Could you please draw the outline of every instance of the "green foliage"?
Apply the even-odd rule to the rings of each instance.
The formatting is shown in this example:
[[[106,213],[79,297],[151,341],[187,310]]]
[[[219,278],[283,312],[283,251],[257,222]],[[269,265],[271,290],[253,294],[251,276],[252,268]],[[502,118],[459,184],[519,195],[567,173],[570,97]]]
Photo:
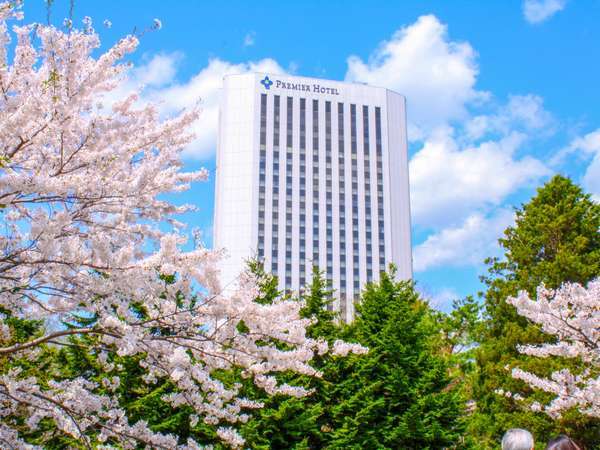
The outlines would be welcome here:
[[[241,383],[243,396],[264,402],[264,408],[254,412],[249,421],[239,427],[249,449],[424,449],[451,448],[458,444],[463,428],[464,396],[453,374],[457,362],[447,349],[450,334],[457,346],[465,340],[465,335],[451,331],[466,326],[477,311],[472,303],[466,302],[458,314],[444,319],[421,300],[410,282],[396,282],[393,274],[382,274],[381,282],[367,286],[357,310],[357,320],[351,326],[341,323],[331,307],[333,293],[320,272],[314,268],[311,284],[299,294],[304,303],[301,315],[313,321],[306,331],[311,338],[325,340],[331,344],[338,339],[361,343],[369,348],[368,354],[343,357],[327,354],[315,357],[312,364],[323,376],[319,378],[284,373],[279,376],[280,381],[302,386],[313,391],[312,395],[302,398],[280,396],[269,397],[236,369],[224,371],[218,377],[226,384]],[[201,444],[210,444],[222,449],[215,433],[215,427],[200,422],[190,427],[191,408],[185,407],[173,408],[162,399],[177,388],[167,379],[158,379],[153,385],[143,382],[144,371],[139,364],[141,355],[120,357],[113,351],[108,351],[108,361],[114,365],[108,374],[98,360],[99,354],[88,349],[101,347],[93,334],[63,340],[58,346],[44,346],[44,358],[29,365],[27,371],[38,376],[60,380],[83,377],[98,384],[98,393],[104,393],[103,379],[119,376],[120,384],[116,391],[118,400],[132,422],[144,419],[152,430],[176,435],[182,444],[191,437]],[[82,443],[73,441],[56,431],[53,423],[43,423],[40,431],[28,436],[29,441],[50,448],[82,448]],[[260,263],[250,262],[250,267],[257,279],[261,291],[256,301],[267,304],[282,295],[277,288],[277,278],[264,272]],[[73,316],[69,326],[90,325],[94,318]],[[31,334],[39,333],[39,324],[24,323],[20,326]],[[242,333],[247,327],[241,320],[237,326]],[[169,331],[156,329],[156,333]]]
[[[395,282],[392,274],[383,274],[379,283],[368,285],[357,308],[357,317],[346,334],[369,348],[369,354],[338,359],[330,398],[337,399],[332,409],[331,438],[328,448],[382,449],[389,448],[424,449],[449,447],[456,444],[462,432],[461,418],[464,402],[458,390],[453,387],[448,359],[444,357],[439,346],[441,329],[436,316],[425,302],[420,299],[410,282]]]
[[[329,382],[329,372],[334,358],[328,355],[314,357],[312,366],[324,373],[322,378],[284,374],[280,379],[285,382],[314,390],[312,395],[302,398],[282,396],[268,397],[251,385],[246,385],[251,397],[264,401],[264,408],[258,411],[242,429],[242,435],[246,438],[248,447],[259,449],[295,449],[324,448],[326,440],[322,429],[326,429],[326,404]],[[321,272],[314,268],[311,283],[300,296],[305,303],[299,314],[303,317],[312,319],[314,323],[307,328],[307,335],[312,338],[326,340],[331,344],[339,335],[342,327],[336,324],[336,315],[329,307],[333,300],[332,292]],[[270,289],[271,295],[277,295],[276,291]],[[275,279],[275,287],[278,283],[274,276],[266,275]],[[266,282],[269,287],[272,283]]]
[[[278,282],[277,277],[265,272],[262,263],[254,258],[246,262],[249,270],[256,278],[259,291],[258,297],[254,300],[258,303],[263,304],[268,304],[272,302],[277,298],[282,295],[278,288]]]
[[[508,428],[521,427],[529,429],[540,442],[546,441],[553,435],[563,432],[578,438],[589,445],[600,442],[600,424],[573,411],[560,420],[554,421],[540,413],[533,413],[524,406],[494,393],[500,388],[514,392],[521,392],[533,398],[546,399],[545,395],[533,392],[522,383],[513,379],[508,369],[516,366],[543,375],[568,363],[555,358],[543,360],[519,354],[516,349],[517,344],[543,343],[548,339],[539,329],[517,314],[514,307],[506,303],[506,299],[524,289],[534,298],[537,285],[543,284],[553,289],[565,282],[585,283],[600,275],[600,206],[567,178],[556,176],[538,190],[536,196],[516,211],[516,224],[506,230],[500,242],[505,254],[503,259],[488,259],[489,273],[483,279],[488,289],[483,293],[486,315],[479,334],[480,345],[476,352],[477,370],[473,382],[473,394],[478,406],[470,425],[470,433],[480,436],[483,448],[491,448]]]
[[[461,392],[462,397],[467,400],[467,412],[471,412],[473,402],[472,383],[475,366],[475,355],[477,351],[477,343],[476,339],[481,325],[481,319],[482,307],[477,300],[470,296],[463,299],[454,301],[452,310],[448,314],[438,313],[438,321],[442,330],[440,347],[450,364],[450,373],[457,390]],[[470,441],[470,435],[466,435],[462,447],[473,447],[473,444],[467,445]],[[470,417],[468,413],[462,418],[465,424],[469,422]]]
[[[312,338],[319,338],[324,339],[331,343],[339,334],[340,327],[336,326],[337,314],[332,311],[333,296],[333,292],[328,285],[321,272],[313,266],[312,281],[308,288],[301,297],[305,304],[304,308],[300,312],[301,317],[314,319],[314,323],[307,328],[307,335]]]
[[[466,297],[466,298],[454,301],[452,310],[447,314],[439,313],[439,319],[442,329],[442,340],[445,352],[449,355],[453,356],[457,363],[466,364],[472,358],[474,351],[475,340],[481,321],[481,316],[482,308],[479,302],[471,296]]]
[[[327,307],[332,300],[332,294],[320,273],[314,270],[312,282],[302,297],[306,303],[301,314],[316,321],[307,331],[311,337],[325,339],[332,343],[336,338],[369,346],[369,354],[338,357],[327,355],[315,359],[314,366],[323,373],[321,378],[297,377],[288,380],[314,390],[311,396],[300,399],[284,397],[265,398],[265,407],[252,418],[242,431],[249,447],[260,449],[420,449],[449,447],[457,442],[462,431],[461,416],[464,402],[459,390],[454,387],[449,374],[450,363],[441,350],[440,329],[437,316],[418,296],[410,283],[393,281],[393,275],[384,274],[380,283],[368,285],[358,309],[358,317],[354,324],[347,326],[335,321],[336,317]]]
[[[201,421],[194,427],[190,427],[191,408],[185,407],[173,408],[161,398],[176,391],[175,386],[168,380],[159,378],[155,384],[148,384],[143,381],[144,369],[139,365],[141,355],[122,357],[113,352],[109,352],[108,361],[114,365],[114,369],[108,373],[99,363],[97,353],[88,351],[97,338],[91,335],[70,338],[53,357],[52,365],[54,369],[53,378],[59,380],[80,377],[96,382],[99,386],[96,393],[101,394],[107,391],[102,382],[105,378],[119,377],[120,384],[115,393],[120,405],[125,410],[132,424],[140,420],[146,421],[153,431],[177,436],[181,445],[191,437],[204,444],[218,443],[215,430]],[[82,443],[65,445],[61,441],[53,447],[44,440],[44,448],[86,448]],[[87,435],[94,441],[97,432],[92,432]],[[56,439],[65,437],[58,434]],[[222,448],[218,444],[215,448]]]
[[[62,372],[60,367],[57,363],[60,359],[59,349],[53,346],[40,346],[40,351],[35,359],[23,358],[9,358],[5,356],[0,356],[0,376],[12,368],[19,368],[24,376],[36,378],[42,388],[46,387],[49,380],[54,379],[61,376]],[[11,416],[1,418],[9,425],[20,432],[31,444],[42,445],[47,449],[78,448],[78,444],[76,440],[57,432],[55,424],[48,420],[41,421],[37,432],[31,432],[25,424],[23,417]],[[0,336],[0,347],[6,347],[31,340],[38,337],[42,336],[44,330],[41,322],[37,321],[18,318],[10,314],[8,310],[0,307],[0,316],[2,320],[10,329],[10,339],[4,339]]]

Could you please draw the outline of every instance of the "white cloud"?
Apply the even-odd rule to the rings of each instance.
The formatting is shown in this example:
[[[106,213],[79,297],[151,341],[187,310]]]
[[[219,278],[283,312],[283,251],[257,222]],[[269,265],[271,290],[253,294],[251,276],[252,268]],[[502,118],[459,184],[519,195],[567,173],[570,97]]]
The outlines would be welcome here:
[[[476,53],[469,43],[452,41],[448,36],[447,27],[434,16],[421,16],[415,23],[400,29],[388,40],[381,43],[366,62],[354,55],[349,58],[346,79],[381,86],[398,91],[407,97],[408,127],[411,140],[424,142],[410,161],[411,204],[414,224],[427,229],[440,229],[462,221],[476,211],[482,212],[501,205],[507,196],[524,187],[533,184],[549,172],[543,163],[531,157],[517,158],[515,153],[529,135],[547,133],[553,122],[552,116],[543,108],[543,98],[533,95],[511,95],[505,105],[496,106],[490,102],[491,94],[476,89],[478,70]],[[472,117],[469,109],[484,105],[489,112]]]
[[[488,100],[490,95],[475,88],[478,72],[475,50],[467,43],[448,40],[446,26],[433,16],[422,16],[414,23],[397,31],[389,40],[382,43],[366,63],[354,55],[348,59],[347,80],[365,82],[396,90],[408,97],[409,135],[424,142],[410,162],[411,199],[414,224],[436,232],[415,248],[415,270],[423,270],[443,264],[458,265],[479,264],[500,234],[508,217],[503,209],[494,215],[494,208],[502,207],[506,197],[521,188],[533,184],[549,172],[543,163],[531,157],[518,158],[514,155],[529,133],[537,133],[552,124],[552,117],[544,110],[542,98],[533,95],[511,96],[505,105],[495,107]],[[144,84],[143,99],[158,102],[162,116],[168,116],[200,102],[202,114],[194,128],[198,138],[184,151],[189,158],[206,159],[214,155],[216,144],[219,99],[223,75],[250,72],[290,73],[272,59],[236,64],[219,59],[210,60],[207,66],[187,80],[178,80],[176,74],[181,54],[160,54],[133,69],[125,85],[127,89]],[[470,107],[484,104],[489,112],[472,117],[469,111]],[[496,133],[493,140],[488,136]]]
[[[533,130],[545,127],[552,121],[551,114],[543,108],[543,99],[539,96],[529,94],[527,95],[510,95],[508,104],[505,109],[508,117],[512,120],[516,122],[520,121],[525,128]]]
[[[448,312],[452,310],[452,305],[453,301],[460,298],[458,294],[454,289],[450,288],[442,288],[434,293],[429,299],[431,306],[439,311]]]
[[[600,202],[600,151],[596,153],[587,169],[585,174],[583,178],[583,185],[587,191],[593,194],[594,198],[597,202]]]
[[[379,47],[370,57],[367,63],[356,56],[348,57],[347,81],[363,82],[392,89],[406,96],[411,133],[411,139],[418,138],[420,134],[434,127],[454,119],[461,119],[467,116],[466,105],[487,98],[487,94],[476,90],[475,86],[478,69],[476,62],[476,53],[468,43],[451,41],[447,37],[447,27],[432,15],[422,16],[413,24],[398,30],[390,40],[382,42]]]
[[[568,147],[565,153],[571,153],[575,151],[580,151],[584,153],[584,155],[592,155],[592,161],[588,166],[582,180],[582,184],[586,190],[594,195],[596,201],[600,201],[600,128],[581,137],[574,139]]]
[[[246,47],[254,46],[255,42],[256,33],[253,31],[246,34],[243,41],[243,46]]]
[[[531,157],[515,158],[514,153],[524,139],[524,134],[512,133],[498,141],[488,141],[461,149],[452,134],[452,130],[446,127],[439,129],[426,140],[423,146],[410,161],[411,206],[413,222],[417,225],[427,228],[440,228],[459,221],[476,209],[500,205],[506,196],[525,186],[535,183],[541,177],[549,173],[543,163]]]
[[[550,113],[543,108],[543,100],[540,96],[529,94],[527,95],[510,95],[507,104],[499,108],[496,113],[483,115],[478,115],[471,118],[465,122],[465,133],[469,139],[477,140],[489,133],[493,133],[508,134],[515,130],[521,130],[529,133],[540,132],[544,134],[548,134],[554,131],[554,119]]]
[[[543,22],[565,8],[567,0],[525,0],[523,4],[523,13],[526,20],[530,23],[535,24]]]
[[[148,87],[149,86],[158,87],[172,82],[176,75],[178,63],[183,59],[183,54],[178,52],[167,54],[161,53],[154,56],[142,65],[134,67],[129,74],[129,82],[136,85]]]
[[[572,141],[569,147],[573,150],[581,150],[587,153],[591,154],[596,153],[600,151],[600,128],[594,131],[587,134],[582,137],[578,137]]]
[[[431,235],[422,243],[416,246],[413,251],[414,271],[421,272],[439,266],[461,266],[476,265],[481,264],[485,257],[498,253],[497,239],[502,235],[503,230],[513,222],[514,218],[512,211],[501,209],[495,213],[492,217],[488,218],[479,213],[475,213],[469,216],[460,226],[448,228]]]
[[[455,289],[447,287],[437,288],[432,288],[429,286],[421,283],[417,283],[416,288],[417,291],[422,298],[428,301],[431,307],[443,312],[450,312],[452,309],[452,305],[454,300],[461,298],[461,296],[457,293]]]
[[[181,54],[162,54],[156,56],[146,63],[133,69],[125,84],[118,91],[130,91],[145,86],[142,92],[142,101],[151,101],[157,103],[162,116],[168,116],[199,104],[201,108],[201,114],[193,129],[197,137],[184,151],[184,156],[195,159],[206,159],[212,157],[216,149],[216,139],[218,123],[218,112],[222,80],[225,75],[253,72],[285,73],[286,71],[275,61],[269,58],[258,61],[235,64],[219,59],[213,59],[209,61],[208,65],[184,83],[175,79],[177,62],[182,58]]]

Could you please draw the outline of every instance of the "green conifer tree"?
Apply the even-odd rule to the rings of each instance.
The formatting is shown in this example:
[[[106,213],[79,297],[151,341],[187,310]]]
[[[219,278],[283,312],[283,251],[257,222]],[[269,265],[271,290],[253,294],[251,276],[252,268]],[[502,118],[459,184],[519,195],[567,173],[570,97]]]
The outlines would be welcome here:
[[[483,295],[486,314],[480,330],[479,340],[480,345],[476,352],[477,369],[472,386],[477,408],[469,427],[469,434],[477,435],[482,448],[494,448],[506,429],[513,427],[528,428],[541,443],[558,433],[566,433],[577,437],[589,445],[600,442],[600,428],[597,420],[586,419],[575,411],[556,421],[540,413],[533,413],[523,405],[495,393],[500,389],[540,396],[544,399],[543,394],[531,392],[524,384],[512,378],[509,369],[515,366],[541,374],[567,363],[557,360],[533,358],[517,353],[516,345],[546,342],[548,338],[516,312],[515,308],[505,302],[507,297],[516,295],[520,290],[526,290],[534,299],[536,288],[542,283],[553,289],[565,282],[586,283],[600,274],[600,206],[568,179],[557,175],[544,185],[530,201],[517,210],[515,226],[508,227],[500,241],[505,257],[488,259],[489,273],[483,280],[488,288]]]
[[[451,381],[449,360],[442,354],[440,346],[441,326],[427,303],[420,299],[410,281],[394,281],[394,274],[382,273],[380,282],[368,285],[357,307],[357,317],[347,334],[369,348],[369,354],[348,357],[337,361],[336,379],[328,396],[337,401],[331,407],[331,434],[327,449],[430,449],[447,448],[457,444],[462,432],[461,418],[465,402]]]
[[[338,359],[328,354],[314,357],[312,366],[324,373],[321,378],[298,376],[290,376],[285,380],[314,391],[310,396],[302,398],[279,396],[268,398],[263,395],[261,399],[265,403],[265,407],[256,413],[241,431],[250,448],[269,450],[270,449],[318,449],[326,447],[328,426],[327,403],[330,381],[332,361]],[[301,311],[301,316],[315,321],[307,329],[308,336],[317,339],[323,339],[331,343],[340,335],[341,326],[336,323],[337,318],[330,306],[333,300],[333,293],[320,271],[314,266],[311,284],[299,295],[305,304]]]

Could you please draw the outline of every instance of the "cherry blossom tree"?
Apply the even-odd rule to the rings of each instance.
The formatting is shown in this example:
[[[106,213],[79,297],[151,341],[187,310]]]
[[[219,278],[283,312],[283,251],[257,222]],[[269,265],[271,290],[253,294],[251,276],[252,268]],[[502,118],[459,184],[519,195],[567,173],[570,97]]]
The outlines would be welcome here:
[[[165,194],[184,191],[193,182],[207,179],[207,171],[183,172],[179,152],[194,137],[187,131],[200,113],[195,108],[163,120],[154,105],[140,101],[136,92],[114,102],[115,91],[126,75],[128,64],[123,60],[139,45],[136,36],[126,36],[104,53],[99,53],[100,40],[86,17],[84,29],[36,24],[8,27],[22,16],[13,2],[0,3],[0,214],[3,220],[0,235],[0,442],[2,448],[30,448],[18,430],[36,430],[42,420],[52,420],[58,428],[90,448],[99,444],[133,448],[141,443],[152,448],[200,448],[194,441],[179,447],[175,437],[152,432],[143,420],[132,424],[111,393],[119,386],[119,377],[111,377],[111,354],[140,356],[147,384],[170,378],[178,392],[163,399],[175,406],[187,405],[195,411],[191,421],[201,420],[218,427],[218,435],[233,448],[244,444],[234,424],[248,419],[247,410],[261,405],[238,396],[238,385],[227,386],[214,375],[217,370],[239,367],[269,394],[307,395],[302,388],[278,383],[276,374],[283,371],[319,376],[309,363],[314,354],[329,351],[326,343],[307,338],[305,331],[310,322],[298,316],[302,303],[283,298],[266,305],[254,301],[258,292],[252,275],[243,273],[224,295],[219,285],[217,266],[222,252],[189,245],[175,216],[193,209],[188,205],[175,205],[165,199]],[[104,365],[107,375],[101,386],[83,377],[43,382],[25,371],[18,361],[34,361],[41,349],[53,344],[68,345],[65,336],[94,336],[88,350]],[[13,337],[12,318],[35,320],[45,324],[35,336],[24,340]],[[338,342],[332,352],[362,351]],[[9,58],[10,38],[16,36],[13,58]],[[16,417],[26,418],[18,427]]]
[[[512,376],[525,382],[534,389],[542,390],[555,396],[550,403],[543,405],[538,402],[532,402],[530,406],[534,411],[543,411],[552,417],[557,418],[566,410],[576,408],[582,413],[591,417],[600,418],[600,278],[588,283],[587,288],[577,283],[567,283],[555,291],[542,287],[538,287],[536,300],[531,300],[524,290],[516,297],[506,300],[517,308],[518,313],[540,326],[543,331],[555,338],[553,342],[540,345],[529,345],[517,347],[521,353],[542,358],[557,357],[574,359],[578,364],[579,369],[574,372],[566,368],[553,372],[548,379],[515,367],[512,371]],[[525,400],[518,394],[499,392],[514,397],[518,400]]]

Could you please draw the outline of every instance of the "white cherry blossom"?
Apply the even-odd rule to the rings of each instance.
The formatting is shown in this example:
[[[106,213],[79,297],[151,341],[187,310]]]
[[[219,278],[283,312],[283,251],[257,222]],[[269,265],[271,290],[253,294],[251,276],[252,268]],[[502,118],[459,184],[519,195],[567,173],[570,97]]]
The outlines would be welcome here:
[[[520,292],[518,296],[507,299],[508,303],[516,307],[519,314],[539,325],[544,332],[555,337],[555,342],[539,345],[526,345],[517,347],[521,353],[542,358],[557,357],[572,358],[579,362],[581,369],[574,373],[567,369],[556,371],[547,378],[516,368],[512,368],[512,377],[524,381],[532,387],[553,394],[555,398],[546,406],[534,401],[530,408],[535,411],[543,411],[553,417],[560,417],[562,412],[571,408],[577,408],[581,413],[593,417],[600,417],[600,278],[590,282],[587,287],[574,283],[567,283],[555,291],[543,287],[538,287],[536,300],[531,300],[526,292]]]
[[[141,443],[153,448],[178,449],[176,437],[152,432],[144,421],[131,424],[114,396],[84,377],[42,384],[16,367],[23,358],[35,359],[41,345],[64,343],[67,336],[95,335],[98,347],[90,348],[106,372],[103,383],[111,392],[120,384],[108,354],[140,355],[145,382],[152,384],[160,378],[170,378],[178,390],[163,399],[174,406],[189,405],[194,411],[192,425],[199,420],[221,426],[217,434],[235,448],[244,442],[232,426],[249,418],[245,412],[262,405],[239,397],[239,386],[227,387],[213,376],[215,370],[239,367],[270,394],[307,395],[302,388],[278,384],[276,374],[285,370],[319,377],[309,363],[315,352],[323,353],[325,344],[306,337],[309,320],[300,317],[301,302],[282,298],[266,306],[255,302],[257,290],[254,276],[242,273],[232,293],[222,294],[216,267],[222,252],[201,247],[183,250],[187,240],[174,216],[194,209],[188,205],[176,205],[166,200],[165,194],[185,191],[192,182],[206,180],[207,171],[183,172],[179,152],[193,137],[188,130],[198,116],[198,110],[189,110],[163,120],[153,104],[139,104],[136,92],[115,102],[111,96],[129,67],[124,58],[138,47],[137,37],[127,35],[105,53],[98,53],[100,42],[89,17],[84,19],[85,30],[61,29],[42,24],[15,26],[10,34],[9,23],[21,18],[13,2],[0,3],[0,215],[4,224],[0,232],[0,306],[14,317],[39,320],[47,324],[42,335],[26,342],[14,343],[5,316],[0,317],[0,358],[10,363],[0,369],[0,440],[0,447],[33,448],[21,440],[11,416],[25,414],[26,425],[34,431],[42,419],[51,418],[62,432],[88,443],[90,430],[100,430],[99,441],[117,440],[122,448],[135,448]],[[88,326],[78,326],[74,314],[96,319]],[[342,354],[360,349],[336,343],[336,350]],[[11,36],[17,36],[13,59],[8,58]],[[184,448],[201,448],[191,439]],[[64,322],[74,325],[68,329],[55,325]],[[111,108],[97,107],[111,102]]]

